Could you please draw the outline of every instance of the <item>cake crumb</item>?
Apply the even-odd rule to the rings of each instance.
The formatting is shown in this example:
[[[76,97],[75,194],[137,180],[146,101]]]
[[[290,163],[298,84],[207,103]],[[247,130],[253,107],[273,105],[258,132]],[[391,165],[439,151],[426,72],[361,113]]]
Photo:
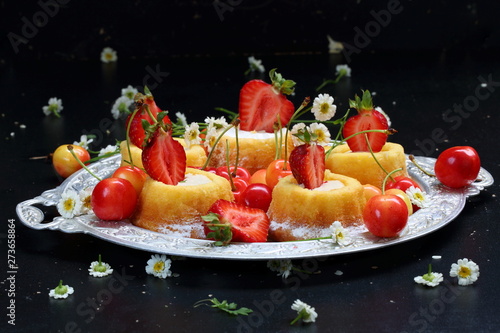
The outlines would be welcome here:
[[[338,276],[344,275],[343,274],[343,272],[339,270],[337,270],[334,274]]]

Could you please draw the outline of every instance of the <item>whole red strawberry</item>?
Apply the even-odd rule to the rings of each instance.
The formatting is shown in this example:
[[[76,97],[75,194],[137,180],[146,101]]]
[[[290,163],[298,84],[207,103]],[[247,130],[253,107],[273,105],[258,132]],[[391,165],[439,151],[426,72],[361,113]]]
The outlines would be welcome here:
[[[207,215],[202,217],[205,222],[204,228],[207,238],[215,240],[217,245],[226,245],[230,242],[266,242],[270,225],[270,221],[267,215],[263,210],[256,208],[252,208],[239,204],[225,200],[219,198],[210,208]]]
[[[151,125],[155,121],[151,118],[150,114],[156,119],[157,115],[162,111],[156,104],[153,96],[147,87],[145,87],[145,94],[138,93],[135,97],[136,108],[133,113],[129,115],[126,121],[126,129],[128,129],[128,135],[132,143],[142,149],[145,142],[146,134],[142,124],[143,120],[147,121]],[[164,116],[163,120],[165,124],[172,124],[168,116]]]
[[[293,93],[295,82],[291,80],[286,80],[274,69],[270,71],[271,84],[256,79],[248,82],[243,86],[240,92],[239,103],[239,107],[240,129],[247,131],[262,131],[274,133],[274,123],[280,123],[283,127],[289,122],[293,115],[295,109],[293,103],[287,99],[285,95],[289,95]]]
[[[367,89],[363,93],[362,99],[356,95],[354,100],[349,100],[350,106],[358,111],[358,114],[349,118],[343,128],[343,134],[351,151],[356,152],[367,152],[371,150],[374,152],[379,152],[385,144],[388,136],[387,133],[377,132],[372,132],[356,134],[360,132],[370,130],[388,130],[388,122],[384,115],[374,109],[371,94]]]
[[[148,132],[147,142],[142,153],[142,161],[144,168],[149,176],[154,179],[169,185],[176,185],[185,178],[186,164],[186,154],[183,146],[172,137],[172,132],[170,126],[162,123],[161,117],[162,113],[160,113],[158,122],[154,125],[148,128]]]
[[[291,153],[289,159],[290,167],[293,175],[299,184],[303,184],[306,189],[313,189],[322,185],[324,181],[325,165],[325,152],[322,146],[313,142],[311,143],[305,143],[294,148]]]

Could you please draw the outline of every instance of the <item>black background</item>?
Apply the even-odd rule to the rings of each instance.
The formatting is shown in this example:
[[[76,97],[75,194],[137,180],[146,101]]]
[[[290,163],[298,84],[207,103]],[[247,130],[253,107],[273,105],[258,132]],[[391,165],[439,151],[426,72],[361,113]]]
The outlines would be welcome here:
[[[375,17],[387,9],[389,1],[224,1],[234,9],[223,13],[221,19],[212,1],[148,1],[104,2],[72,0],[60,6],[30,38],[23,36],[25,21],[33,23],[33,16],[44,18],[42,2],[0,1],[0,88],[1,224],[2,272],[7,272],[7,220],[16,219],[16,326],[7,325],[8,280],[2,276],[0,329],[15,332],[97,332],[213,331],[316,332],[499,331],[498,306],[498,198],[500,192],[496,184],[466,201],[464,210],[451,224],[431,234],[410,242],[370,252],[322,258],[316,261],[294,260],[296,267],[321,270],[321,274],[298,275],[284,281],[269,270],[263,261],[236,261],[192,259],[172,262],[172,270],[180,276],[163,280],[145,274],[144,266],[152,254],[105,242],[87,235],[32,230],[20,223],[14,210],[17,204],[61,184],[50,164],[28,158],[47,155],[59,145],[77,140],[84,133],[101,133],[92,147],[97,149],[124,137],[123,120],[113,121],[109,110],[123,87],[150,84],[159,106],[172,112],[183,111],[190,121],[201,121],[217,107],[237,110],[239,88],[250,78],[267,76],[244,76],[249,54],[261,59],[267,70],[277,67],[284,76],[297,81],[296,95],[290,98],[297,106],[304,96],[316,96],[315,88],[326,78],[334,78],[336,64],[349,63],[353,76],[323,90],[333,96],[340,112],[347,110],[347,100],[364,88],[376,93],[373,100],[389,114],[398,133],[390,139],[403,145],[408,152],[435,157],[446,147],[469,144],[478,150],[484,167],[498,179],[498,140],[500,93],[498,2],[488,1],[400,1],[399,13],[391,15],[389,24],[378,24]],[[87,267],[101,253],[117,274],[130,276],[126,286],[90,316],[88,302],[107,289],[113,277],[98,279],[87,276]],[[465,256],[480,264],[481,276],[474,286],[460,287],[448,275],[450,264]],[[253,318],[235,318],[207,307],[194,308],[192,304],[211,295],[255,309]],[[319,315],[315,324],[288,326],[295,313],[289,308],[297,297],[315,307]],[[429,263],[449,282],[432,290],[413,283],[413,277],[424,274]],[[63,301],[48,298],[48,292],[61,280],[75,288],[75,294]],[[41,110],[51,96],[63,99],[62,118],[45,117]],[[329,55],[326,35],[356,48],[345,54]],[[98,58],[102,49],[109,46],[118,51],[118,62],[103,65]],[[454,112],[479,94],[490,94],[464,112]],[[27,39],[15,50],[11,42],[12,33]],[[56,216],[52,208],[43,208],[48,220]],[[271,295],[277,293],[281,296],[270,306]],[[442,294],[457,296],[444,303]],[[151,72],[161,73],[156,80],[151,80]],[[486,87],[481,87],[482,80],[490,81]],[[440,260],[430,259],[434,255],[442,255]]]

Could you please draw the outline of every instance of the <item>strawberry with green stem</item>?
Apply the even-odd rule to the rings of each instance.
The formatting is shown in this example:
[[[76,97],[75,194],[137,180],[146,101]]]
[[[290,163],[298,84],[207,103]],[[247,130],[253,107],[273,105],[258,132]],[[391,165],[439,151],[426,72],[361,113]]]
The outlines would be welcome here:
[[[324,181],[325,163],[325,151],[323,147],[315,142],[317,138],[307,130],[298,135],[305,143],[294,148],[290,155],[289,160],[291,170],[293,175],[299,184],[303,184],[305,188],[310,189],[316,188],[322,185]]]
[[[231,242],[266,242],[270,225],[270,221],[267,215],[263,210],[256,208],[252,208],[239,204],[225,200],[219,198],[209,209],[207,215],[201,217],[205,221],[204,230],[208,239],[215,240],[215,246],[227,245]]]
[[[145,144],[142,154],[142,162],[145,170],[151,178],[169,185],[176,185],[185,178],[186,164],[186,154],[183,146],[173,138],[171,125],[163,121],[164,117],[167,117],[167,112],[160,112],[157,116],[154,123],[150,124],[147,120],[143,120],[143,125],[146,133]],[[155,119],[151,113],[150,118]]]
[[[143,125],[142,126],[143,121],[147,121],[150,125],[155,123],[158,115],[162,110],[157,106],[153,96],[147,86],[144,89],[145,94],[138,93],[135,97],[136,108],[133,113],[129,115],[126,121],[127,134],[130,142],[142,149],[145,143],[146,135]],[[172,123],[168,116],[164,116],[162,121],[166,124],[172,124]]]
[[[272,69],[269,74],[272,84],[256,79],[249,81],[243,86],[240,92],[239,103],[239,117],[241,122],[240,129],[247,131],[264,131],[272,134],[274,130],[274,125],[277,121],[284,126],[291,120],[295,108],[293,104],[285,95],[293,94],[295,83],[294,81],[284,79],[281,74],[277,73],[276,69]]]
[[[367,133],[369,143],[373,152],[379,152],[385,144],[387,140],[387,133],[383,132],[389,129],[387,120],[384,115],[374,109],[371,94],[368,90],[364,90],[361,99],[357,94],[354,100],[349,100],[350,107],[357,110],[358,114],[349,118],[345,123],[342,130],[343,135],[351,151],[356,152],[366,152],[370,150],[364,137],[356,134],[363,133]]]

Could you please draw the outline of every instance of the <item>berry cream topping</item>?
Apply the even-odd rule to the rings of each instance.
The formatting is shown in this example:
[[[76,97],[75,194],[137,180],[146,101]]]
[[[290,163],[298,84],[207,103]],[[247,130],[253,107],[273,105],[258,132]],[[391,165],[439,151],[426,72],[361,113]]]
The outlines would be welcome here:
[[[211,182],[211,180],[207,177],[203,175],[199,174],[193,174],[187,173],[185,179],[177,184],[179,185],[177,186],[192,186],[206,184]]]

